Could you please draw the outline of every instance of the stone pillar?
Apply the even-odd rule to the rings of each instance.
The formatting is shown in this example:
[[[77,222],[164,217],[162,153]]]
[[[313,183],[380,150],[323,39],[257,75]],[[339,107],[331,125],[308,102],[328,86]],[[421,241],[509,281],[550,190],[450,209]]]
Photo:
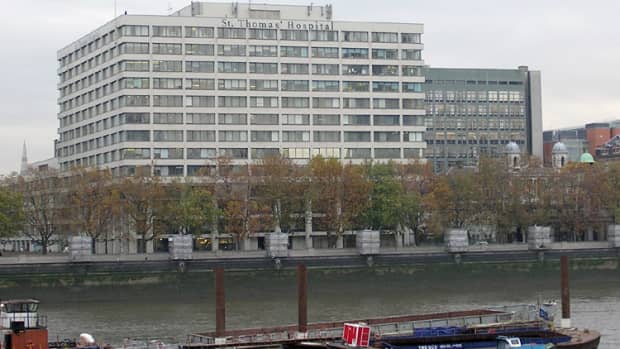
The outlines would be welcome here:
[[[364,230],[356,233],[356,245],[359,255],[374,255],[380,253],[380,232],[375,230]]]
[[[399,231],[395,231],[394,233],[395,245],[397,249],[399,249],[403,247],[403,233]]]
[[[281,233],[270,233],[265,236],[265,250],[268,257],[274,258],[287,257],[288,255],[288,235]]]
[[[609,225],[608,227],[607,234],[607,238],[609,246],[609,247],[614,248],[620,248],[620,225]]]
[[[453,253],[459,252],[463,252],[467,251],[469,244],[467,230],[463,229],[448,229],[445,233],[444,238],[446,246],[446,251]]]
[[[338,249],[342,249],[344,245],[343,239],[343,235],[342,234],[337,236],[336,244],[336,248]]]
[[[540,249],[549,248],[551,243],[551,227],[535,226],[529,226],[528,229],[528,249],[532,250],[536,250]]]
[[[191,260],[193,251],[193,237],[190,235],[178,235],[173,237],[169,241],[169,251],[170,255],[173,260]]]

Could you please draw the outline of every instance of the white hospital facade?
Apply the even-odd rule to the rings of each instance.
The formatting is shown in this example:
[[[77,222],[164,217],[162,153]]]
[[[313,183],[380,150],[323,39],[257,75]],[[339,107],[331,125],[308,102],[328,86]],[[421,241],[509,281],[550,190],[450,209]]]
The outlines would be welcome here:
[[[163,176],[191,176],[211,170],[218,156],[226,156],[236,163],[246,163],[277,152],[301,164],[316,155],[355,162],[371,159],[405,161],[424,158],[424,80],[421,37],[424,27],[420,24],[334,21],[331,6],[305,6],[196,2],[168,16],[122,15],[59,51],[59,137],[54,148],[62,170],[77,166],[105,166],[122,175],[131,174],[137,166],[152,166],[155,174]]]

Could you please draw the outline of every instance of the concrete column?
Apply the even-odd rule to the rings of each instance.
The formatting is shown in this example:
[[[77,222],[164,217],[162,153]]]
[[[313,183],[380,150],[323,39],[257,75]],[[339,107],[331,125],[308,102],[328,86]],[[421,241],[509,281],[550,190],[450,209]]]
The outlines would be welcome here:
[[[341,249],[342,249],[344,244],[343,241],[343,237],[344,236],[340,235],[337,237],[336,244],[336,248]]]
[[[312,249],[313,247],[312,236],[312,228],[313,230],[312,221],[312,204],[311,200],[306,201],[305,214],[305,237],[306,249]]]
[[[394,232],[395,244],[396,248],[399,249],[403,247],[403,237],[401,232],[397,231]]]
[[[218,221],[218,217],[217,213],[214,213],[214,217],[212,218],[213,224],[213,226],[211,232],[211,246],[212,251],[218,251],[219,249],[219,240]],[[217,212],[218,207],[217,200],[214,196],[213,201],[213,207],[215,208],[214,212]]]

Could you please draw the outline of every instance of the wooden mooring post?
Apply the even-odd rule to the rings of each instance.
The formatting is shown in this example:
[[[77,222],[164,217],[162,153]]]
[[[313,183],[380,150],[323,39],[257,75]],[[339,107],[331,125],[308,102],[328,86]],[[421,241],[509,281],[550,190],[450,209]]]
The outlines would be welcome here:
[[[307,269],[305,265],[301,264],[297,267],[298,283],[298,331],[300,335],[307,334],[308,329],[307,310]]]
[[[566,328],[571,327],[570,310],[570,297],[569,274],[569,261],[568,256],[564,255],[560,259],[561,279],[561,300],[562,310],[561,327]]]
[[[224,268],[220,266],[214,268],[215,274],[215,284],[216,318],[216,337],[224,337],[226,332],[225,323],[225,300],[224,277]]]

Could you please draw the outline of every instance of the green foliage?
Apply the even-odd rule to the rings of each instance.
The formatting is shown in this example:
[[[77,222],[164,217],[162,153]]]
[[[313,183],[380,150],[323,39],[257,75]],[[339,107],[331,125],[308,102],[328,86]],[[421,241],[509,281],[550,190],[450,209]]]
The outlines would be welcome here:
[[[214,197],[210,191],[203,187],[196,186],[186,183],[174,185],[177,192],[173,200],[169,200],[164,210],[163,209],[167,225],[173,230],[177,230],[184,234],[190,233],[196,235],[202,234],[207,227],[213,225],[217,209],[214,205]]]
[[[0,237],[9,237],[18,234],[23,226],[24,217],[23,208],[23,199],[20,194],[7,188],[0,188]]]

